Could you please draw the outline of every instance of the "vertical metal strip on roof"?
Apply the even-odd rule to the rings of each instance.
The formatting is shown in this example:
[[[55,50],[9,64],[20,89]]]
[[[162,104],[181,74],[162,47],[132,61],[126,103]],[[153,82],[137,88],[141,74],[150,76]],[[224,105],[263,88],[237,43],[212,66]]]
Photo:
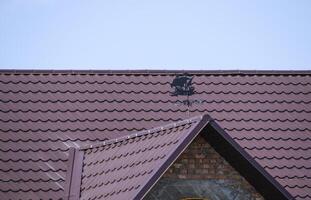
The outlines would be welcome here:
[[[68,161],[67,166],[69,167],[67,167],[65,186],[64,190],[65,194],[63,195],[65,195],[65,199],[69,199],[70,193],[70,189],[71,185],[72,175],[74,163],[74,158],[76,149],[74,148],[70,148],[69,151]]]
[[[68,178],[66,177],[65,197],[65,199],[70,200],[79,200],[80,196],[80,189],[82,173],[84,152],[74,148],[70,148],[69,154],[68,173]]]

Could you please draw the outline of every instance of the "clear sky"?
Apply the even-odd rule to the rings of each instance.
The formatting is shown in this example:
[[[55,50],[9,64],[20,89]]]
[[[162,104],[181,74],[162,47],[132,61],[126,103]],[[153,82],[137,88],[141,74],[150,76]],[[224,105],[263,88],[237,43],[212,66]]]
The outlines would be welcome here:
[[[311,0],[305,0],[194,0],[151,0],[145,1],[131,0],[0,0],[0,68],[29,69],[207,69],[268,69],[272,70],[283,69],[295,70],[300,69],[311,69]]]

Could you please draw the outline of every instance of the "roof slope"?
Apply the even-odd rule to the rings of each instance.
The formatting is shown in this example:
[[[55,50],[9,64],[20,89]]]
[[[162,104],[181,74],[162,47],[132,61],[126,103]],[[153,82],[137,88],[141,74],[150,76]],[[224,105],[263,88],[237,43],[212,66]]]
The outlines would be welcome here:
[[[151,187],[180,154],[200,132],[204,128],[208,122],[208,116],[203,117],[198,117],[143,132],[121,138],[111,140],[95,146],[91,145],[77,150],[74,163],[76,165],[81,165],[79,173],[73,170],[71,177],[74,178],[70,181],[75,186],[69,186],[70,190],[67,195],[72,199],[141,199]],[[82,172],[82,181],[81,185],[74,184],[80,181]],[[77,157],[83,158],[77,161]]]
[[[297,199],[311,199],[311,132],[311,72],[217,72],[212,71],[190,72],[193,77],[192,83],[195,88],[195,93],[188,98],[194,102],[191,106],[183,104],[187,97],[183,96],[170,96],[173,89],[170,85],[179,71],[150,72],[146,71],[122,72],[118,71],[108,72],[28,71],[24,72],[2,71],[0,77],[0,199],[11,199],[26,198],[32,199],[47,198],[57,199],[64,196],[65,181],[69,147],[77,147],[123,136],[129,133],[143,130],[206,113],[212,116],[219,125],[257,162],[264,168]]]
[[[68,171],[66,178],[66,184],[65,195],[67,200],[90,199],[141,199],[151,190],[153,186],[161,177],[193,140],[200,134],[211,144],[219,150],[225,156],[227,161],[234,165],[242,174],[265,198],[269,199],[273,196],[274,200],[292,199],[291,195],[259,165],[225,132],[218,126],[210,116],[204,115],[144,131],[100,143],[79,148],[71,148],[70,151]]]

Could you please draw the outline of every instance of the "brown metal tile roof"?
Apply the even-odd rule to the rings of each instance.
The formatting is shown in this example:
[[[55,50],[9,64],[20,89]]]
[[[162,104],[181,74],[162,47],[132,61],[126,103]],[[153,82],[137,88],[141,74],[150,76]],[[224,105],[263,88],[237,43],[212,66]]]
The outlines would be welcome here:
[[[207,113],[261,166],[297,199],[311,199],[310,133],[311,127],[311,72],[304,71],[189,71],[193,76],[193,83],[196,93],[188,98],[197,102],[189,107],[182,103],[188,97],[171,96],[172,89],[170,85],[177,74],[184,71],[1,71],[0,77],[0,199],[12,198],[43,199],[49,198],[58,199],[64,196],[65,181],[69,147],[78,147],[115,138],[187,118]]]
[[[81,165],[79,172],[73,170],[71,175],[72,179],[71,183],[81,182],[77,189],[72,186],[68,186],[71,192],[67,194],[72,199],[100,199],[141,199],[151,188],[165,171],[180,154],[200,132],[206,125],[209,119],[206,115],[205,117],[198,117],[146,131],[134,134],[121,138],[113,139],[98,145],[90,145],[76,150],[74,158],[81,157],[80,163],[74,160],[75,166]],[[82,176],[82,181],[76,178]]]

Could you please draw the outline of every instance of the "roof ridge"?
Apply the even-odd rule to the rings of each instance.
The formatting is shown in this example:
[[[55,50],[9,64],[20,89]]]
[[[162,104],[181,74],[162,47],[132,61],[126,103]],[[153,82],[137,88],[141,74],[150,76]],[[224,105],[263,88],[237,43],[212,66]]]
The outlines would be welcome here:
[[[0,69],[0,74],[56,74],[70,74],[74,75],[85,74],[117,74],[115,75],[126,74],[140,75],[147,74],[157,74],[161,75],[166,74],[178,74],[183,73],[198,74],[205,75],[203,74],[212,75],[311,75],[311,70],[150,70],[146,69],[140,70],[51,70],[39,69],[35,70],[23,69],[16,70],[12,69]]]
[[[198,116],[197,116],[182,120],[177,122],[173,122],[165,125],[152,128],[147,130],[139,131],[134,133],[128,134],[128,135],[112,139],[107,140],[100,143],[95,144],[91,144],[79,147],[78,149],[81,150],[91,149],[101,147],[115,143],[117,143],[133,138],[138,137],[149,134],[153,133],[166,129],[173,128],[177,126],[186,125],[184,124],[196,122],[202,120],[204,116],[208,117],[210,116],[204,115],[200,115]]]

